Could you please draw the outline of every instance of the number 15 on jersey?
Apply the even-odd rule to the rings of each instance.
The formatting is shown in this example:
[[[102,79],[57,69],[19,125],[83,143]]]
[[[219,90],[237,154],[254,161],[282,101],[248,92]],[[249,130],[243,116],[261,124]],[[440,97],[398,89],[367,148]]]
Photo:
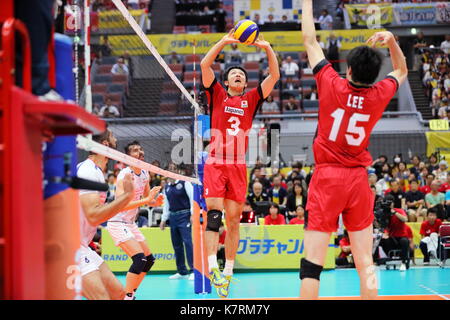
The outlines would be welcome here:
[[[368,122],[370,118],[369,114],[354,113],[349,120],[348,126],[345,132],[345,137],[348,144],[352,146],[360,146],[366,137],[366,133],[363,126],[358,126],[358,122]],[[338,108],[330,115],[334,119],[331,131],[328,139],[335,142],[340,131],[341,126],[345,113],[345,109]]]

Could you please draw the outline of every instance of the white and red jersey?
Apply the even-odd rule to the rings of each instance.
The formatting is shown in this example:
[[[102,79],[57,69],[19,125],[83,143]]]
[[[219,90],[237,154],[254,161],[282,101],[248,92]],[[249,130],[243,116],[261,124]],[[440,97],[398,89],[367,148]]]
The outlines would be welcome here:
[[[117,184],[121,180],[123,180],[126,174],[131,174],[132,176],[134,187],[134,197],[132,201],[140,200],[143,196],[145,189],[149,184],[149,175],[147,171],[141,170],[141,174],[136,174],[130,167],[126,167],[120,171],[117,177]],[[107,221],[111,222],[115,222],[134,223],[136,216],[138,212],[138,208],[130,210],[121,212],[116,215]]]
[[[239,96],[230,96],[222,85],[215,78],[210,87],[206,89],[208,99],[211,121],[211,138],[209,158],[220,160],[227,160],[227,163],[238,161],[245,164],[245,157],[248,146],[248,134],[252,127],[252,123],[255,115],[263,101],[263,96],[261,87],[259,86]]]
[[[77,165],[77,177],[85,179],[90,180],[101,183],[105,183],[105,178],[102,169],[97,166],[91,159],[87,159]],[[94,236],[97,230],[97,226],[92,226],[88,221],[81,206],[80,209],[80,220],[81,242],[81,246],[88,247]],[[86,194],[94,193],[95,195],[97,192],[100,196],[100,204],[104,204],[106,199],[106,192],[102,192],[90,190],[80,190],[79,193],[80,196]]]
[[[368,150],[369,140],[371,133],[377,122],[381,117],[386,107],[398,89],[398,81],[393,77],[389,76],[371,86],[358,86],[345,79],[341,78],[328,61],[323,60],[313,69],[319,94],[319,117],[317,130],[313,145],[313,150],[316,164],[339,164],[346,167],[370,166],[372,162],[372,158]]]

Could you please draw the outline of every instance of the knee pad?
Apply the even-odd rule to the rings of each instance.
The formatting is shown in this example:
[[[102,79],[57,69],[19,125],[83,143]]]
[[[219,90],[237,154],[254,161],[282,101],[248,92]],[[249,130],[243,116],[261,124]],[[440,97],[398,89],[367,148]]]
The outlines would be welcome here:
[[[146,257],[147,261],[143,270],[144,272],[148,272],[152,267],[154,265],[155,259],[153,255],[151,254],[147,256]]]
[[[129,270],[130,273],[138,274],[142,273],[146,265],[147,261],[147,259],[144,253],[139,253],[131,257],[133,261],[133,262]]]
[[[302,280],[306,278],[311,278],[320,281],[320,275],[323,269],[323,266],[318,265],[311,262],[304,258],[301,259],[300,275],[300,279]]]
[[[221,225],[222,217],[222,212],[218,210],[209,210],[207,213],[207,222],[206,231],[220,232],[219,231],[219,229]]]

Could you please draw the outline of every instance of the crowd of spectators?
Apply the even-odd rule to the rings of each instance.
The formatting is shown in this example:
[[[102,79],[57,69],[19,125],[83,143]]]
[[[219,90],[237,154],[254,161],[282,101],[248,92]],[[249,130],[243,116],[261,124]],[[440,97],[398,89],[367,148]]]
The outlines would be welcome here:
[[[93,12],[100,12],[105,11],[116,10],[116,6],[114,4],[111,0],[93,0],[92,2],[91,0],[92,8]],[[122,0],[122,1],[126,6],[129,10],[147,9],[151,3],[153,1],[151,0]]]
[[[441,44],[438,49],[428,45],[421,34],[415,42],[416,57],[421,60],[422,63],[419,67],[419,71],[425,91],[425,95],[428,97],[433,116],[436,118],[448,120],[450,119],[450,33]]]
[[[227,12],[224,8],[224,4],[220,1],[209,0],[195,1],[195,2],[188,0],[176,0],[176,17],[175,15],[176,25],[181,26],[208,25],[214,27],[208,31],[219,32],[225,32],[227,24],[226,17],[227,19]]]

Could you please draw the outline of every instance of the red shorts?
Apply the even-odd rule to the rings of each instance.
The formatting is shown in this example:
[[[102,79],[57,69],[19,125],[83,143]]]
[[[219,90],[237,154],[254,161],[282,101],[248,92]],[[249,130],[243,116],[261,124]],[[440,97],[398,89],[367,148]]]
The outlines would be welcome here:
[[[204,176],[203,180],[204,190],[204,198],[222,198],[232,200],[241,203],[245,203],[247,190],[247,168],[245,164],[210,164],[206,163],[204,167]]]
[[[307,205],[308,215],[307,230],[313,231],[330,232],[335,232],[338,227],[339,215],[342,213],[344,224],[347,230],[351,232],[363,230],[372,224],[374,219],[373,207],[374,205],[374,196],[368,182],[368,175],[366,169],[362,167],[352,168],[347,168],[342,166],[324,165],[319,165],[312,176],[308,192],[308,200]]]

